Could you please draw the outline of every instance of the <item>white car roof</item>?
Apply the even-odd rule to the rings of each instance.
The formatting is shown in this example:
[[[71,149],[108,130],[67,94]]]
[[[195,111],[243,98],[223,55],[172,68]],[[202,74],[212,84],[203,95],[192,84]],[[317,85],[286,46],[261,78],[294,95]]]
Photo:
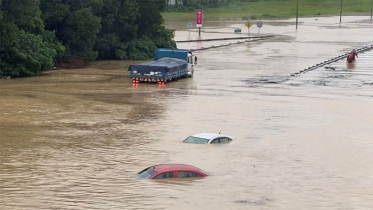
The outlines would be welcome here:
[[[217,137],[227,137],[233,139],[232,137],[226,135],[214,133],[197,133],[199,134],[195,134],[191,136],[195,137],[209,139]]]

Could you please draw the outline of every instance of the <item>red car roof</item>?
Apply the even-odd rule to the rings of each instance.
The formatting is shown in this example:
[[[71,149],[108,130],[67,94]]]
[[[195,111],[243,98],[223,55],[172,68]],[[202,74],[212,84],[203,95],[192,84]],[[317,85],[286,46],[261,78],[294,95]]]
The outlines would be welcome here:
[[[160,173],[168,171],[180,170],[191,171],[196,171],[200,172],[202,171],[198,168],[190,165],[184,164],[161,164],[157,165],[150,167],[157,172]]]

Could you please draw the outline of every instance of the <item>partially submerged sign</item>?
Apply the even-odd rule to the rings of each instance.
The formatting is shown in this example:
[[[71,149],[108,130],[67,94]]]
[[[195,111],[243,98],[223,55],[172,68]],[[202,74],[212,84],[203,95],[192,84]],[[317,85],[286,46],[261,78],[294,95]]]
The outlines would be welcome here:
[[[250,21],[248,21],[244,24],[247,26],[248,30],[248,37],[250,40],[250,27],[252,26],[252,22]]]
[[[248,21],[244,24],[249,28],[252,26],[252,22],[250,21]]]
[[[192,27],[192,23],[188,22],[190,23],[187,23],[187,27],[189,32],[189,37],[190,35],[190,30]]]
[[[241,29],[240,28],[236,28],[235,30],[234,28],[234,33],[241,33]]]
[[[259,20],[256,24],[258,28],[258,36],[259,38],[260,30],[260,29],[263,25],[264,24],[260,21]]]
[[[202,27],[203,17],[203,10],[197,10],[196,13],[196,27]]]

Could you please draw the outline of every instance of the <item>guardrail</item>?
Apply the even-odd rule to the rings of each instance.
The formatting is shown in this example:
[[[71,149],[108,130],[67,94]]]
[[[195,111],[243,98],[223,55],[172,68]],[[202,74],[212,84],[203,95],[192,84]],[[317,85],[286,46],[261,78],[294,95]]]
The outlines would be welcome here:
[[[176,43],[180,43],[195,42],[212,41],[220,41],[229,40],[244,39],[248,39],[247,35],[246,37],[237,37],[221,38],[209,39],[193,40],[187,40],[175,41]],[[255,36],[254,36],[249,37],[253,39],[264,38],[270,38],[276,36],[274,35],[269,35],[267,36],[259,36],[261,37]]]
[[[323,62],[307,68],[298,72],[298,73],[291,74],[290,76],[299,76],[300,74],[308,72],[326,65],[340,60],[345,59],[348,55],[348,53],[345,53],[345,54],[338,56]],[[367,51],[369,51],[373,49],[373,45],[369,45],[371,46],[365,46],[367,47],[360,48],[355,51],[358,53],[363,53]]]
[[[265,40],[273,37],[275,36],[267,36],[265,37],[255,38],[251,40],[239,41],[238,41],[234,43],[222,44],[218,45],[214,45],[207,47],[203,47],[196,49],[191,49],[192,52],[197,51],[206,50],[216,48],[224,47],[233,45],[238,44],[240,44],[248,42],[252,42],[256,41]]]

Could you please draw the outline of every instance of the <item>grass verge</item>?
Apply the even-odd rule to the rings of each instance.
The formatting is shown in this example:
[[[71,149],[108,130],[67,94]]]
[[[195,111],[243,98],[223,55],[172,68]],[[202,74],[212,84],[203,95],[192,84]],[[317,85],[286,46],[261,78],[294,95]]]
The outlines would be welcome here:
[[[235,2],[231,3],[227,6],[215,8],[204,8],[204,20],[222,20],[239,19],[243,20],[268,19],[277,19],[291,17],[295,17],[297,0],[263,0],[256,2]],[[299,16],[316,16],[339,15],[341,0],[299,0]],[[343,15],[354,14],[366,15],[371,13],[371,8],[372,0],[343,0],[342,9]],[[166,12],[162,14],[166,21],[175,21],[180,20],[195,19],[195,11],[189,12]]]

